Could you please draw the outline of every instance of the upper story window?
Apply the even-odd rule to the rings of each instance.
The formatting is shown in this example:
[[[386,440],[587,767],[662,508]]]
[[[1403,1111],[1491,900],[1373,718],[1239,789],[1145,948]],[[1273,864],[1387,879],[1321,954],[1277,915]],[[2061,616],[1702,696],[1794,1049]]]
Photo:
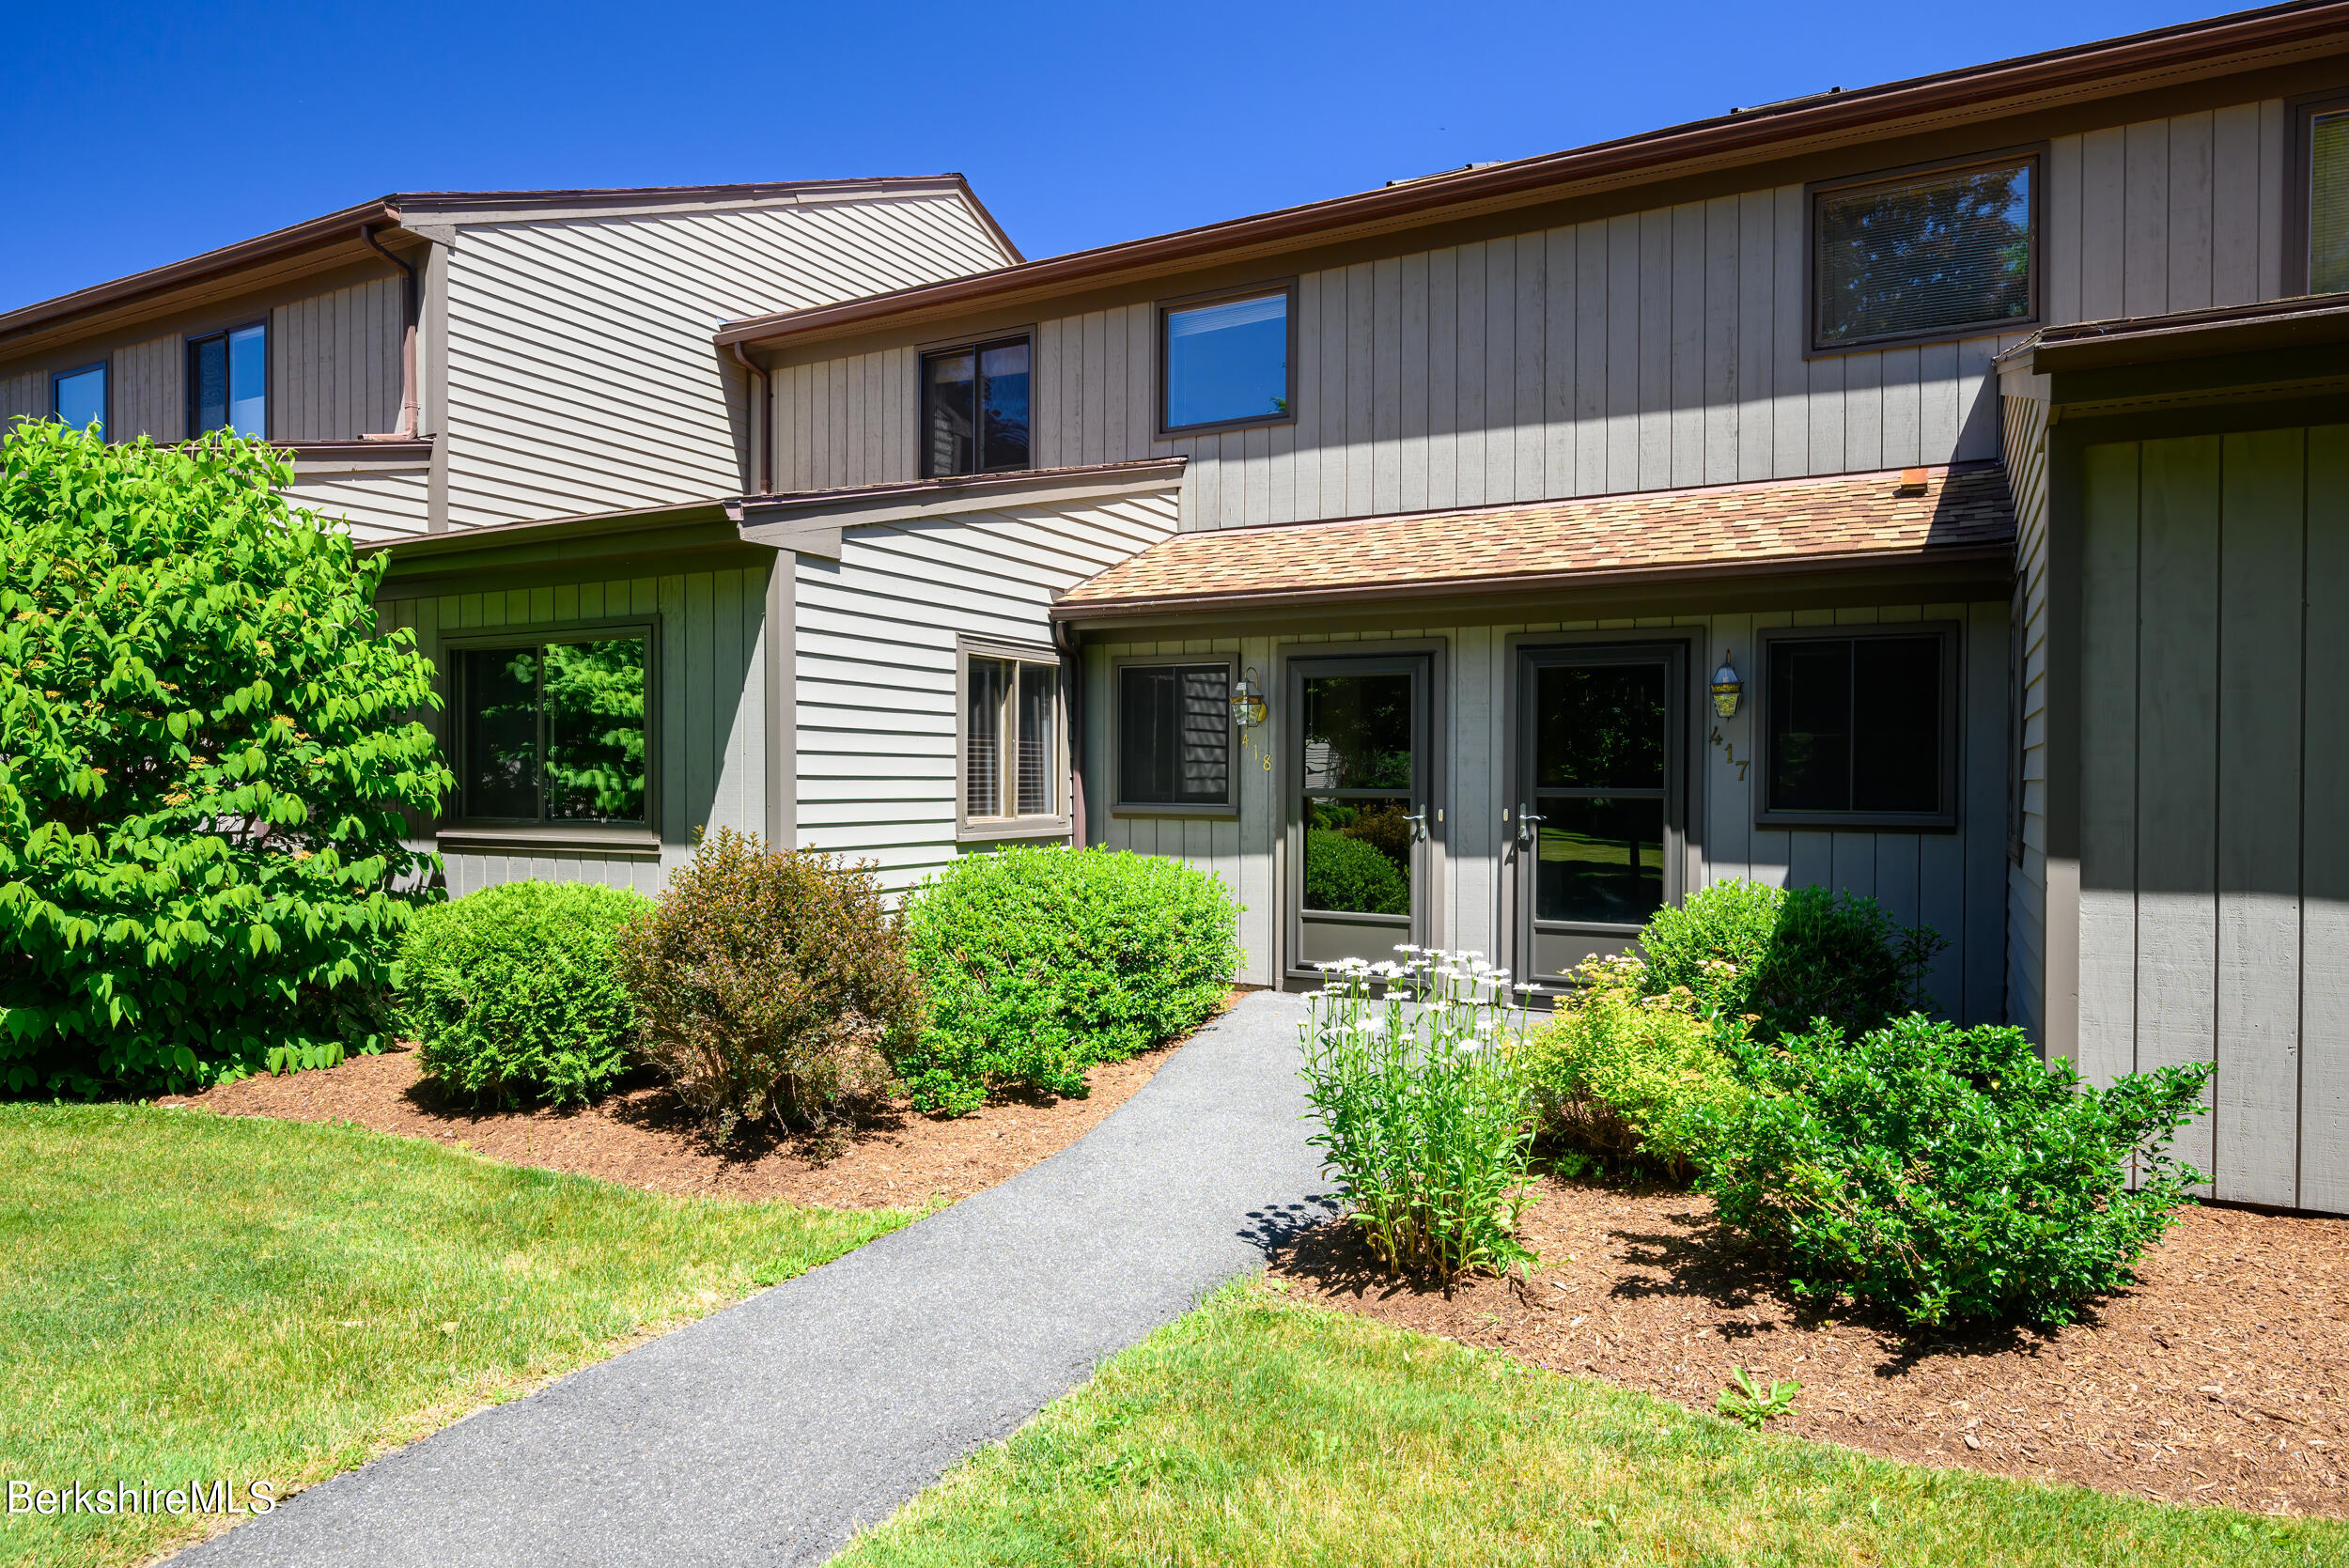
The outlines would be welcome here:
[[[1220,808],[1231,806],[1232,660],[1125,663],[1119,667],[1117,680],[1117,801],[1124,808]]]
[[[2306,293],[2349,292],[2349,97],[2302,106],[2299,148],[2306,173]]]
[[[106,364],[101,363],[54,375],[52,384],[52,412],[64,424],[75,429],[82,429],[96,422],[102,427],[106,415]]]
[[[930,477],[1019,470],[1031,467],[1032,346],[1024,334],[922,355],[922,476]]]
[[[647,628],[454,649],[459,813],[469,820],[521,823],[647,824]]]
[[[1161,429],[1168,432],[1284,422],[1293,417],[1293,284],[1160,306]]]
[[[260,439],[268,435],[268,360],[266,325],[257,323],[191,340],[187,345],[189,435],[198,436],[220,428]]]
[[[2015,330],[2037,319],[2036,217],[2037,155],[2020,154],[1958,166],[1945,166],[1898,177],[1835,182],[1812,188],[1812,350],[1830,351],[1906,341]]]
[[[1956,823],[1957,643],[1954,626],[1910,625],[1822,635],[1792,630],[1762,634],[1763,797],[1756,820],[1778,826],[1950,828]]]
[[[988,644],[964,644],[959,650],[961,790],[957,822],[959,837],[981,838],[1054,835],[1067,831],[1068,815],[1064,799],[1065,753],[1062,733],[1061,671],[1057,656],[1050,651]]]

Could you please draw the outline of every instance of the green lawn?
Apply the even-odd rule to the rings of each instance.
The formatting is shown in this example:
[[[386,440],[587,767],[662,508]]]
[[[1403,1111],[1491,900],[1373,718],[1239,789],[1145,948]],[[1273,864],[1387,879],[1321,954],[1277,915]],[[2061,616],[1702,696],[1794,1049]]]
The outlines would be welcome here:
[[[1108,1364],[1094,1381],[1049,1408],[1007,1444],[987,1449],[839,1560],[857,1568],[991,1564],[1442,1565],[1548,1564],[1884,1564],[1884,1568],[2349,1563],[2349,1526],[2192,1510],[1873,1459],[1838,1447],[1745,1431],[1657,1400],[1321,1309],[1288,1304],[1261,1289],[1233,1290]]]
[[[548,1172],[493,1164],[425,1142],[356,1129],[136,1107],[54,1108],[0,1105],[0,1479],[52,1486],[269,1480],[282,1495],[559,1373],[599,1359],[629,1336],[705,1313],[755,1288],[803,1272],[909,1220],[910,1211],[850,1213],[666,1197]],[[125,1564],[207,1529],[182,1516],[0,1514],[0,1562]]]

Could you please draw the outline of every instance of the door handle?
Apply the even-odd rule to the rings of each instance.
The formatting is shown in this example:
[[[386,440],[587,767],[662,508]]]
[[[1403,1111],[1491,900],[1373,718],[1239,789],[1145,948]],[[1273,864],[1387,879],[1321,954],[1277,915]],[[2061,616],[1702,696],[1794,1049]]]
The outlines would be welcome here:
[[[1532,811],[1527,802],[1519,801],[1517,808],[1517,841],[1522,846],[1531,846],[1534,840],[1532,826],[1546,820],[1545,816]]]
[[[1423,807],[1419,811],[1407,814],[1404,819],[1412,825],[1412,837],[1415,841],[1427,839],[1427,810]]]

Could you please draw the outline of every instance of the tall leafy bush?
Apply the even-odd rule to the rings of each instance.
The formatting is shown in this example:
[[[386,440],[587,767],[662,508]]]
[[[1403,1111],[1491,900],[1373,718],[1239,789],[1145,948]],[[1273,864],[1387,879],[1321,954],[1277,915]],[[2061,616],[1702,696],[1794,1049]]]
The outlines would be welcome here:
[[[1750,1016],[1754,1037],[1766,1040],[1808,1032],[1821,1018],[1852,1032],[1863,1032],[1928,1004],[1921,981],[1946,940],[1931,929],[1901,927],[1873,898],[1814,887],[1782,890],[1750,881],[1729,880],[1707,887],[1678,907],[1659,909],[1639,939],[1647,961],[1645,986],[1653,995],[1685,987],[1703,1007],[1734,1017]]]
[[[772,850],[754,837],[723,829],[702,840],[692,862],[673,875],[656,908],[634,920],[614,939],[619,972],[638,1014],[641,1053],[670,1075],[680,1098],[708,1120],[722,1141],[746,1122],[801,1128],[822,1126],[847,1106],[879,1095],[891,1086],[890,1062],[912,1048],[925,1014],[922,991],[908,964],[903,931],[869,866],[815,851]]]
[[[501,885],[417,912],[404,948],[403,1023],[418,1041],[423,1068],[459,1093],[486,1103],[506,1105],[543,1099],[558,1106],[575,1106],[602,1095],[629,1067],[635,1017],[614,969],[614,938],[622,925],[652,906],[632,891],[587,884],[520,881]]]
[[[191,1089],[259,1067],[316,1064],[381,1042],[403,933],[429,861],[402,846],[402,811],[429,814],[452,781],[417,713],[434,701],[430,667],[404,630],[379,637],[371,601],[384,564],[358,559],[346,535],[282,501],[291,470],[265,443],[223,434],[169,449],[39,424],[20,424],[0,442],[0,1078],[9,1091],[82,1095]]]
[[[2107,1089],[2085,1084],[2063,1059],[2044,1064],[2022,1032],[1999,1026],[1967,1030],[1912,1016],[1850,1042],[1832,1029],[1743,1051],[1746,1074],[1758,1092],[1718,1121],[1707,1136],[1705,1181],[1723,1220],[1788,1259],[1797,1291],[1830,1298],[1845,1294],[1898,1312],[1918,1325],[2001,1317],[2055,1325],[2072,1320],[2083,1301],[2128,1283],[2136,1257],[2161,1235],[2201,1174],[2167,1154],[2173,1133],[2195,1114],[2211,1069],[2204,1063],[2126,1076]]]
[[[1524,1083],[1502,1042],[1518,1018],[1506,1004],[1506,976],[1470,955],[1407,950],[1408,961],[1373,964],[1353,958],[1331,967],[1302,1030],[1308,1100],[1322,1128],[1310,1141],[1324,1152],[1324,1172],[1336,1175],[1349,1217],[1373,1252],[1391,1268],[1445,1279],[1477,1269],[1501,1270],[1534,1259],[1516,1234],[1530,1196],[1529,1160],[1533,1130]]]
[[[1121,852],[1052,846],[1014,848],[963,858],[918,889],[907,915],[912,959],[930,994],[934,1017],[897,1066],[917,1106],[961,1113],[999,1089],[1025,1086],[1081,1095],[1089,1066],[1124,1058],[1190,1030],[1211,1014],[1227,992],[1237,962],[1237,907],[1220,878],[1175,861]]]

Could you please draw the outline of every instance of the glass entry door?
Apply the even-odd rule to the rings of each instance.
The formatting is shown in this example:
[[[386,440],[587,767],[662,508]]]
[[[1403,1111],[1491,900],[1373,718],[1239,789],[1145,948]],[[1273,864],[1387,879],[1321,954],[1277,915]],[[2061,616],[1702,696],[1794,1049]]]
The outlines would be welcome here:
[[[1657,908],[1680,897],[1685,825],[1682,749],[1685,649],[1678,644],[1527,650],[1520,664],[1519,782],[1512,812],[1519,919],[1519,971],[1552,983],[1593,954],[1622,952]]]
[[[1290,665],[1292,866],[1287,893],[1292,919],[1291,969],[1308,971],[1314,964],[1347,957],[1391,959],[1396,944],[1421,941],[1425,928],[1422,916],[1429,862],[1428,661],[1423,656],[1346,660],[1295,660]]]

